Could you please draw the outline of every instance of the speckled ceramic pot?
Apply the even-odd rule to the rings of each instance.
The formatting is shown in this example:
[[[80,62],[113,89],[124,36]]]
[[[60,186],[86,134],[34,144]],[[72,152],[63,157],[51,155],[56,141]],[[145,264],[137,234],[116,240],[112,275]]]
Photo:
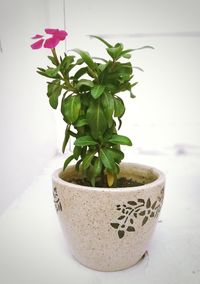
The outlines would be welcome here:
[[[68,168],[64,173],[58,169],[53,175],[53,185],[54,201],[64,234],[71,249],[73,256],[82,264],[93,269],[101,271],[115,271],[124,269],[132,266],[139,261],[146,251],[157,221],[162,205],[163,200],[165,179],[163,173],[154,168],[137,164],[122,164],[120,175],[133,179],[139,182],[145,182],[145,185],[135,187],[110,189],[106,188],[97,188],[81,186],[65,181],[78,176],[73,166]]]

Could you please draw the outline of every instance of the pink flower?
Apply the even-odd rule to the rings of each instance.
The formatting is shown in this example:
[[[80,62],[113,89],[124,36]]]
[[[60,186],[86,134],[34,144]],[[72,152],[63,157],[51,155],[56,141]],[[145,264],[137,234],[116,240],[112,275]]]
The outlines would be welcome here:
[[[43,35],[37,34],[31,39],[40,39],[31,45],[32,50],[33,49],[38,49],[42,47],[43,46],[44,48],[48,48],[52,49],[56,47],[57,46],[59,42],[64,40],[68,34],[67,32],[63,30],[55,29],[46,28],[45,31],[47,35],[51,35],[52,36],[46,39],[45,39]]]

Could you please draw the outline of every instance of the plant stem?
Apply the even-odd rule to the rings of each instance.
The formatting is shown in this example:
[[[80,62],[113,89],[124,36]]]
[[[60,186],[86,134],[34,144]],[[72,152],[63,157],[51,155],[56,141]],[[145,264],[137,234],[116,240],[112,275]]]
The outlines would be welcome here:
[[[67,87],[67,89],[71,89],[69,90],[74,91],[74,89],[72,85],[70,83],[68,79],[62,71],[60,71],[63,77],[62,79],[65,83]],[[60,64],[56,51],[55,47],[54,49],[53,47],[51,50],[54,58],[56,62],[56,66],[59,66]]]
[[[55,48],[53,48],[51,49],[54,59],[55,57],[56,63],[57,67],[59,64],[59,60],[57,56]]]

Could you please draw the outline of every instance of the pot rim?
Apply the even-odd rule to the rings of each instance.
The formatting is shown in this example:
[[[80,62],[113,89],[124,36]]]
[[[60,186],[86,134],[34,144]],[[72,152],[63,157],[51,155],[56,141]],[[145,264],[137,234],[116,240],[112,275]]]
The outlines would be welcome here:
[[[148,189],[151,187],[159,186],[165,183],[165,176],[163,172],[154,167],[137,163],[122,163],[121,165],[126,167],[136,167],[145,170],[151,171],[157,176],[156,180],[155,180],[151,182],[140,186],[128,187],[118,187],[114,188],[85,186],[68,182],[59,177],[60,172],[61,174],[62,168],[60,168],[54,171],[52,175],[52,180],[62,185],[63,186],[67,186],[73,188],[77,190],[77,189],[81,191],[85,191],[106,192],[122,192],[120,191],[126,192],[143,190]],[[74,165],[71,165],[70,168],[74,168]]]

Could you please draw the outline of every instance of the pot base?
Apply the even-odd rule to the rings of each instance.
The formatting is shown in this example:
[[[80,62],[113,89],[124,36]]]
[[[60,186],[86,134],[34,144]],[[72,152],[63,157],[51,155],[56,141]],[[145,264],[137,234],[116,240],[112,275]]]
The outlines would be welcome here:
[[[144,261],[146,254],[146,252],[139,258],[140,259],[131,264],[127,266],[123,266],[125,267],[120,266],[118,269],[117,267],[111,268],[113,267],[107,268],[109,267],[103,268],[99,267],[99,266],[97,267],[93,265],[88,265],[82,262],[74,256],[73,256],[76,261],[80,264],[89,269],[90,269],[101,272],[114,272],[121,271],[131,268],[136,265],[143,261]]]

